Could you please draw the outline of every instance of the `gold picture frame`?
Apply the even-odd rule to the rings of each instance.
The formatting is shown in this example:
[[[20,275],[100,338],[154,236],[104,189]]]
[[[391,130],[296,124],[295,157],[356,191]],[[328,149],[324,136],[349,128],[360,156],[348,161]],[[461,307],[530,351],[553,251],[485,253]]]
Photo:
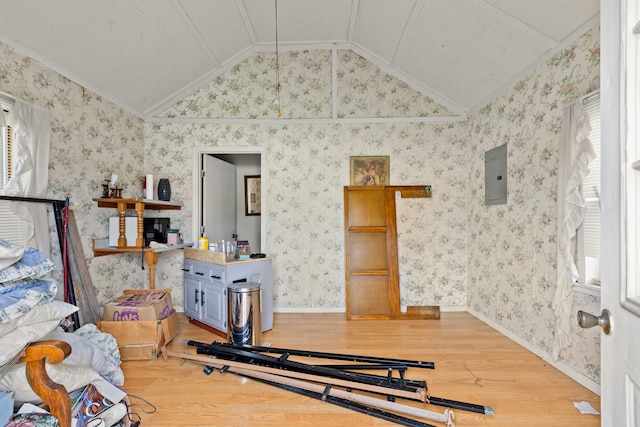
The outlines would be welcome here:
[[[390,185],[390,156],[350,156],[350,186],[386,186]]]

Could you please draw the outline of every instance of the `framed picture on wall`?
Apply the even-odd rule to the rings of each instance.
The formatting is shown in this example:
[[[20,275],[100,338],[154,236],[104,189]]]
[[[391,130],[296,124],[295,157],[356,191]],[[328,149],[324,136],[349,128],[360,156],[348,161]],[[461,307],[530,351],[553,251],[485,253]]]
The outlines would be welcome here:
[[[244,176],[245,204],[245,215],[248,216],[261,215],[261,175],[250,175],[248,176]]]
[[[350,156],[350,186],[376,186],[389,185],[390,177],[390,156]]]

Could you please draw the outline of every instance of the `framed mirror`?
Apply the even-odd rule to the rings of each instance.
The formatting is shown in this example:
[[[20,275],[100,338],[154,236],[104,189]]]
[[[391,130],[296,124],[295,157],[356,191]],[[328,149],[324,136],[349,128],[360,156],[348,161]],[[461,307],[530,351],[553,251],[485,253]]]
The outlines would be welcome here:
[[[246,175],[244,178],[245,202],[245,216],[261,215],[261,175]]]

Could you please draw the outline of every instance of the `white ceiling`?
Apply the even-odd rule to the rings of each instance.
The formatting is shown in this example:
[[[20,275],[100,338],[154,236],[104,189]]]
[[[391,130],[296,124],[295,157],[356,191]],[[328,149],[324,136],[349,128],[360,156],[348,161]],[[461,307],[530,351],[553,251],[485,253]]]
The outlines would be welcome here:
[[[278,0],[278,43],[281,50],[301,48],[349,48],[454,111],[465,114],[483,106],[501,91],[599,22],[599,0]],[[0,0],[0,40],[87,88],[142,117],[149,117],[163,110],[255,52],[275,49],[275,0]]]

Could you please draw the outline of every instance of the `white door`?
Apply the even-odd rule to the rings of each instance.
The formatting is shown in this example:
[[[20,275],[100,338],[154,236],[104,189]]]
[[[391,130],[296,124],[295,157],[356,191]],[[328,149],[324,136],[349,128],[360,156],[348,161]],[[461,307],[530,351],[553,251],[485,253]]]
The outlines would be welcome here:
[[[640,15],[638,9],[639,0],[601,0],[601,36],[602,180],[602,308],[610,310],[612,327],[609,335],[603,334],[601,343],[602,371],[601,397],[602,413],[602,425],[606,427],[640,427],[640,261],[638,248],[640,221],[640,172],[639,93],[639,28]]]
[[[202,182],[202,218],[206,236],[210,240],[232,240],[236,232],[236,166],[205,153],[202,157],[204,176]]]

